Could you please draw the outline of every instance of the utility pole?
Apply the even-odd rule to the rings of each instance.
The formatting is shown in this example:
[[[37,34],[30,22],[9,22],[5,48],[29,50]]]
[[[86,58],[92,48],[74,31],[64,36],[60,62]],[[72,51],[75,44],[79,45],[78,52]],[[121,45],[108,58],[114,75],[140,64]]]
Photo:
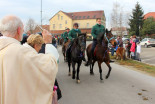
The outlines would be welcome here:
[[[41,14],[41,28],[42,26],[42,0],[41,1],[41,12],[40,10]]]

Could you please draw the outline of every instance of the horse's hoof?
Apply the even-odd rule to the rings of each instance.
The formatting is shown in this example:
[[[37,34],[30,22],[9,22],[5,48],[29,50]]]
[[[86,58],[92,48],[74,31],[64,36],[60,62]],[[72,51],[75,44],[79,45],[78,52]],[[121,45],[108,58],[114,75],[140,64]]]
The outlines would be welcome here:
[[[104,77],[107,79],[108,79],[109,76]]]
[[[71,76],[71,73],[69,73],[68,76]]]
[[[103,80],[103,78],[100,78],[100,80]]]
[[[94,72],[90,72],[90,75],[94,75]]]
[[[75,79],[75,76],[72,76],[72,79]]]
[[[77,83],[80,83],[80,80],[77,80]]]

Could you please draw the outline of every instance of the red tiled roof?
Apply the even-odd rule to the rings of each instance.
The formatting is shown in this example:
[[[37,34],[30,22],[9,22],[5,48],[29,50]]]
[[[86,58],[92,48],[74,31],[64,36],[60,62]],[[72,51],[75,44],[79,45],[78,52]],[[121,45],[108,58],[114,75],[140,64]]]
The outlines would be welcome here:
[[[144,15],[144,19],[146,19],[150,17],[151,17],[155,18],[155,12],[150,12]]]
[[[64,13],[72,19],[75,20],[89,19],[93,19],[100,18],[104,15],[104,11],[102,10],[98,10],[100,11],[90,11],[76,12],[69,12],[71,13],[62,12]]]
[[[40,28],[37,26],[36,27],[33,31],[33,33],[41,32]],[[48,30],[49,32],[49,29],[50,25],[42,25],[42,28]]]

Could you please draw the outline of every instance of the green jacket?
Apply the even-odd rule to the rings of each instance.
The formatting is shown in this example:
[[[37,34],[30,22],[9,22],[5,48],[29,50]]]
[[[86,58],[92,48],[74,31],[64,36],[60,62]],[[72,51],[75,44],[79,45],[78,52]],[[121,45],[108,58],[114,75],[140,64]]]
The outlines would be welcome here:
[[[65,31],[62,35],[62,37],[64,40],[64,42],[66,42],[68,37],[68,33],[66,32]]]
[[[105,34],[105,27],[102,25],[95,24],[97,25],[93,26],[91,33],[91,34],[93,37],[93,39],[97,39],[97,35],[101,33]]]
[[[78,29],[78,30],[73,29],[69,32],[68,37],[72,42],[73,38],[77,38],[77,34],[82,32],[81,31],[81,30]]]

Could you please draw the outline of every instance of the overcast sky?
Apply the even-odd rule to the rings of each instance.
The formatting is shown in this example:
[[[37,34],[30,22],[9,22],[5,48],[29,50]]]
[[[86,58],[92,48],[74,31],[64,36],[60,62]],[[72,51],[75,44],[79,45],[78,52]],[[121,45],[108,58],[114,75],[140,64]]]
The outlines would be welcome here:
[[[107,21],[107,26],[109,26],[110,15],[112,11],[113,5],[113,3],[117,2],[118,3],[123,7],[123,11],[131,13],[133,8],[134,8],[137,1],[139,2],[143,9],[145,14],[149,12],[155,12],[155,0],[115,0],[42,0],[43,22],[44,24],[48,23],[50,22],[48,22],[51,17],[60,10],[64,11],[65,12],[72,12],[85,11],[104,10]],[[41,4],[41,0],[0,0],[0,18],[1,18],[6,15],[13,14],[21,18],[24,23],[30,18],[33,18],[39,25],[40,23],[40,16]]]

